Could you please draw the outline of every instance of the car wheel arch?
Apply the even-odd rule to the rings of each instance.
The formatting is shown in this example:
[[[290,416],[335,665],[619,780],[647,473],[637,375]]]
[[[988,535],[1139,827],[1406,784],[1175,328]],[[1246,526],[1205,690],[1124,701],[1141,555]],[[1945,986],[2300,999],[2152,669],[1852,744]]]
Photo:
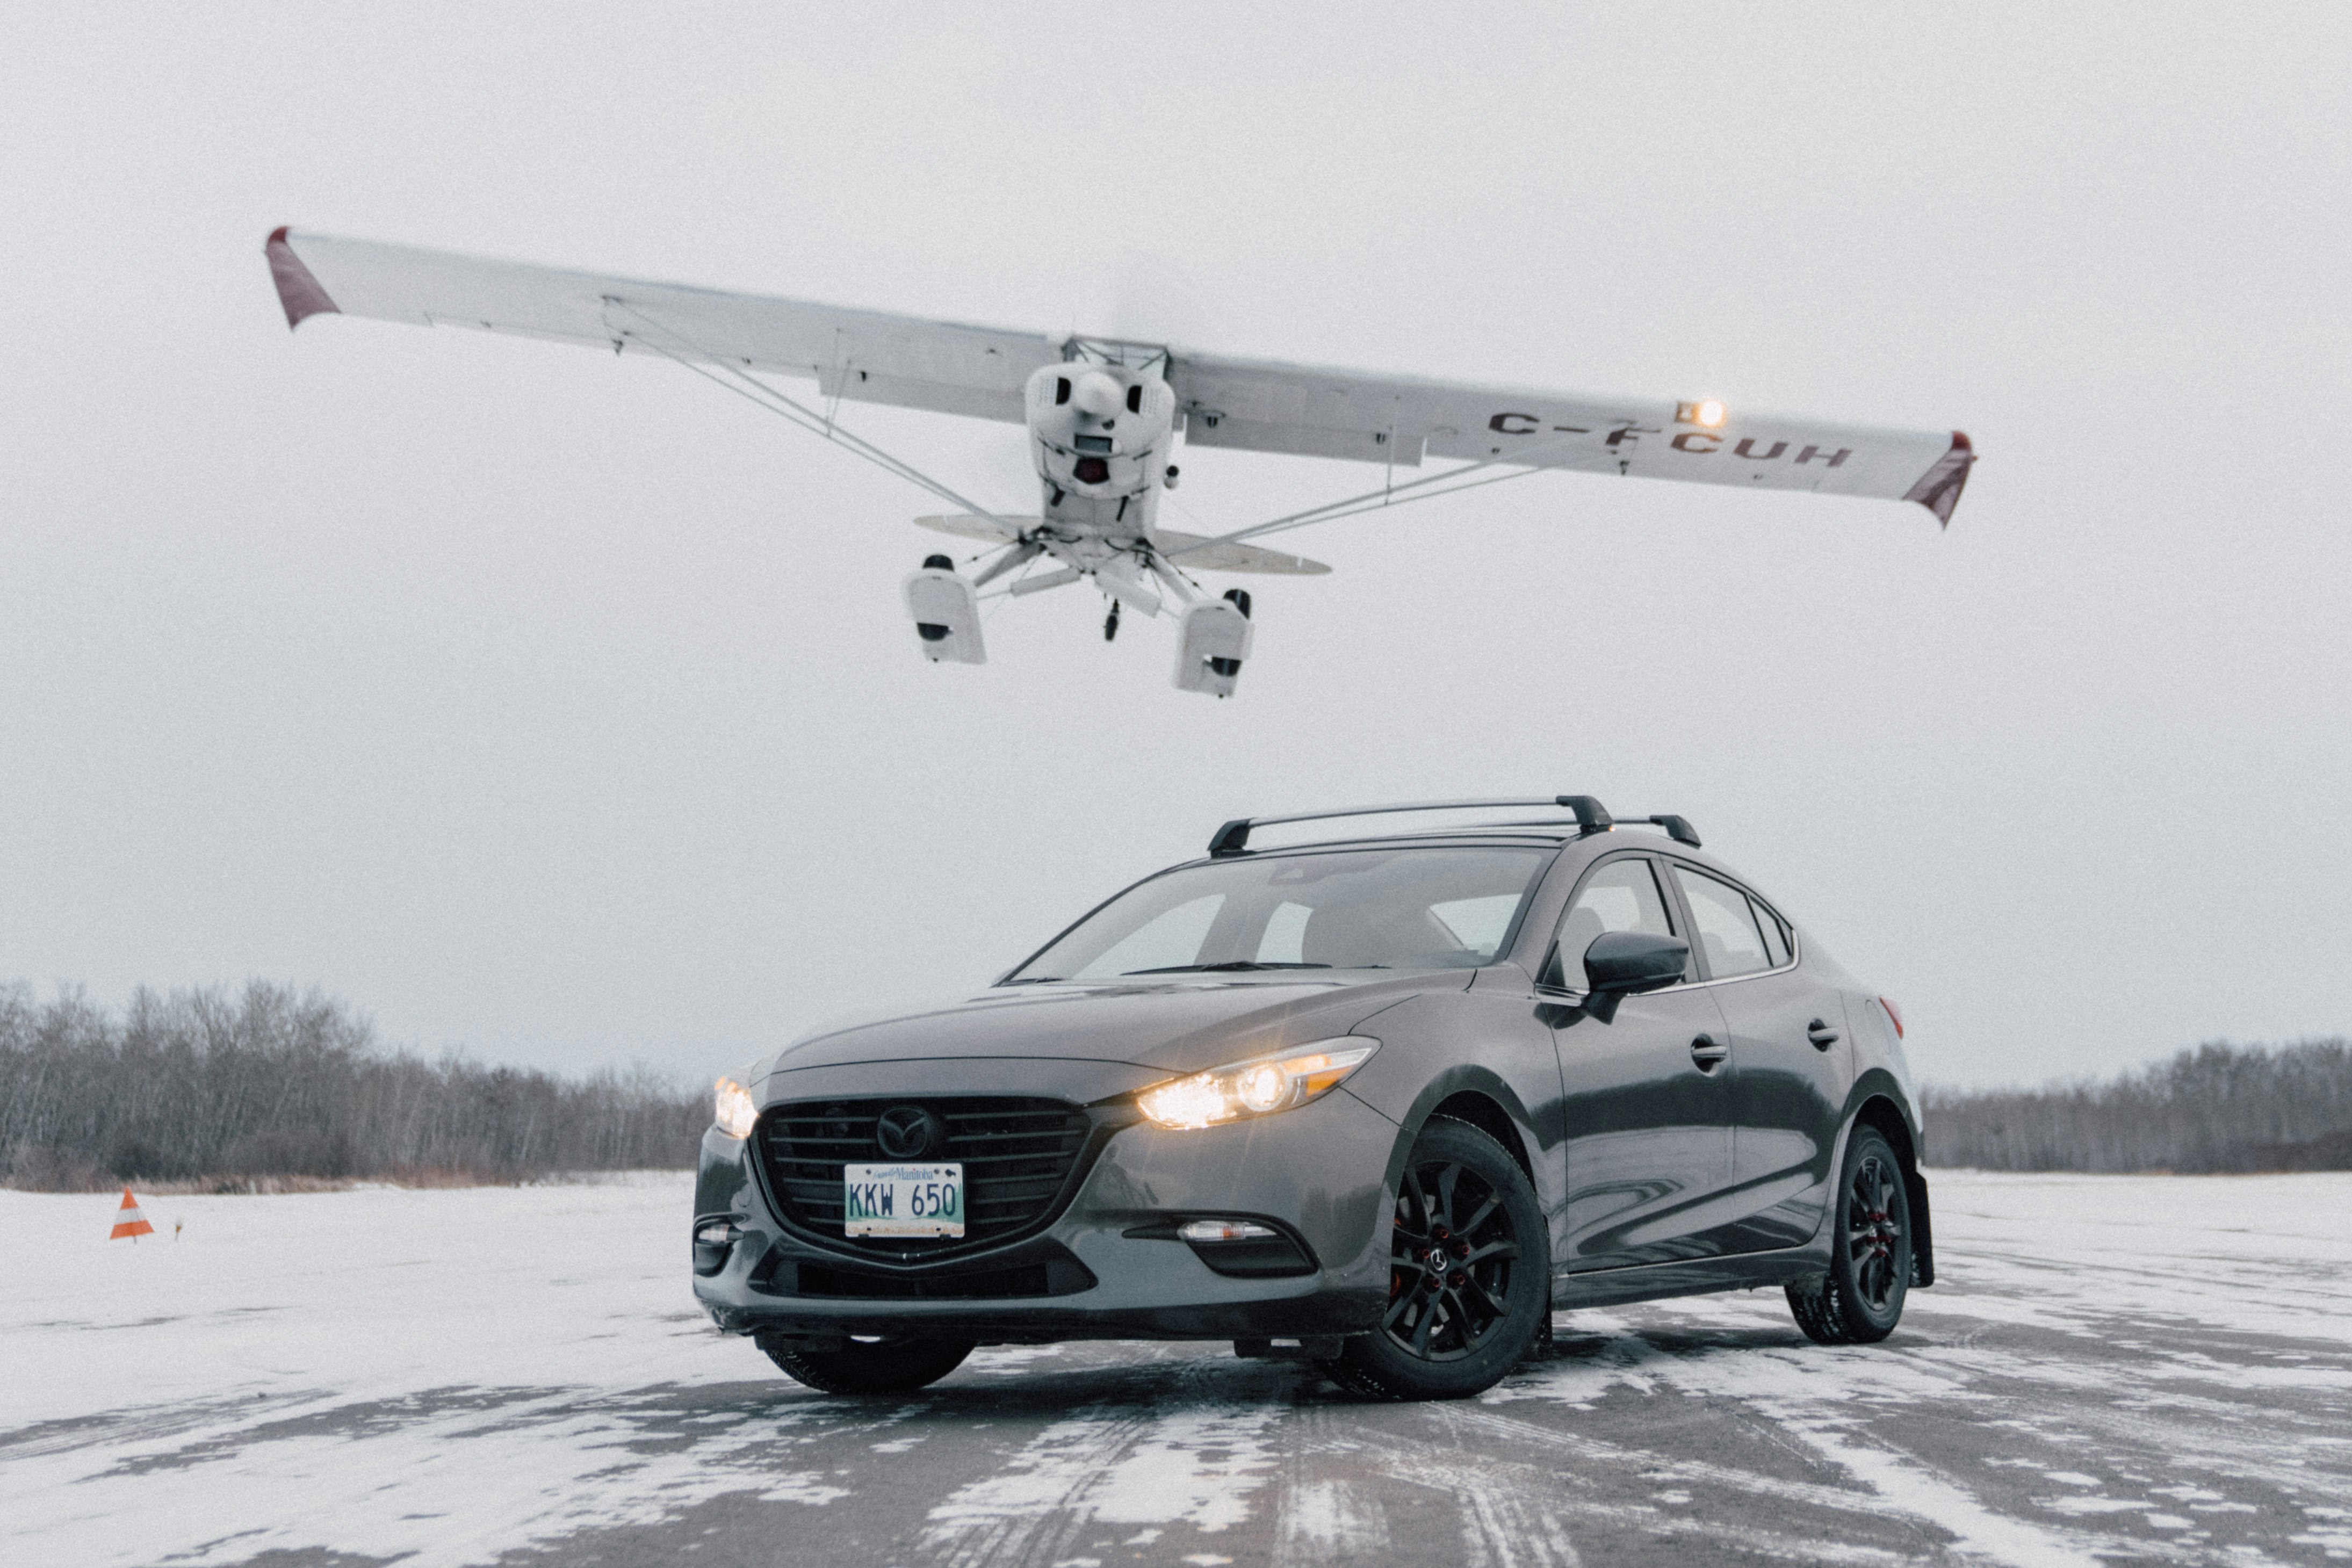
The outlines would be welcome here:
[[[1423,1121],[1443,1118],[1463,1122],[1494,1137],[1533,1182],[1535,1173],[1519,1130],[1507,1112],[1490,1095],[1476,1090],[1463,1090],[1440,1102]]]
[[[1524,1104],[1506,1082],[1487,1070],[1465,1063],[1441,1074],[1423,1088],[1401,1123],[1386,1180],[1393,1193],[1412,1146],[1429,1120],[1441,1116],[1474,1126],[1499,1142],[1543,1195],[1546,1189],[1528,1148],[1532,1119]]]
[[[1918,1161],[1919,1139],[1914,1123],[1891,1088],[1870,1083],[1867,1076],[1857,1085],[1853,1103],[1840,1136],[1833,1170],[1842,1169],[1847,1145],[1856,1127],[1867,1126],[1880,1134],[1894,1149],[1900,1167],[1912,1221],[1916,1284],[1925,1289],[1936,1282],[1928,1187]],[[1835,1224],[1835,1207],[1833,1203],[1824,1223]]]

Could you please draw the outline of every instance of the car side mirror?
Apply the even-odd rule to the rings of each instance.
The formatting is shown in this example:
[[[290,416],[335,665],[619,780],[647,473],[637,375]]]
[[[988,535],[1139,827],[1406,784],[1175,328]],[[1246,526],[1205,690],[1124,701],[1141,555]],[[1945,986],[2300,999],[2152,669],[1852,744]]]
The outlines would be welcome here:
[[[1689,952],[1688,943],[1677,938],[1634,931],[1609,932],[1595,938],[1586,950],[1583,962],[1590,993],[1584,1008],[1604,1024],[1612,1020],[1619,1003],[1624,996],[1654,990],[1681,981],[1685,974]]]

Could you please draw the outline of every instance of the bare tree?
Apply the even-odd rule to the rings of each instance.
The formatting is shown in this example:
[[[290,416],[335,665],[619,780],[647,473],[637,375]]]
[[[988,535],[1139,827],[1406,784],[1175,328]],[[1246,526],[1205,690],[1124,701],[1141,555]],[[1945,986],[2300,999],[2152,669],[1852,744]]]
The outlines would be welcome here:
[[[709,1116],[708,1101],[643,1069],[573,1079],[446,1058],[436,1062],[377,1048],[367,1023],[320,994],[255,982],[236,997],[216,991],[136,992],[118,1019],[68,989],[43,1005],[26,986],[0,987],[0,1176],[18,1186],[94,1187],[116,1181],[289,1176],[513,1180],[553,1172],[688,1166]]]
[[[1937,1164],[2011,1170],[2234,1172],[2352,1168],[2352,1050],[2341,1037],[2272,1047],[2210,1042],[2153,1066],[2107,1081],[1990,1092],[1930,1090],[1925,1097],[1930,1156]]]

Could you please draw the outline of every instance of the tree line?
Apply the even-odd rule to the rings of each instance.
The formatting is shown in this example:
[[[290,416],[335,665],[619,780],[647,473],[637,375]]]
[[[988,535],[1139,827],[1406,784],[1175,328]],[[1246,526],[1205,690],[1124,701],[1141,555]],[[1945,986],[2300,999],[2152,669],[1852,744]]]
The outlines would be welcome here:
[[[688,1092],[646,1069],[574,1078],[380,1049],[368,1024],[339,1001],[257,982],[236,995],[212,990],[136,993],[118,1015],[67,991],[42,1004],[26,986],[0,987],[0,1182],[21,1187],[84,1191],[120,1183],[216,1181],[273,1177],[511,1181],[562,1172],[689,1166],[711,1113],[707,1093]]]
[[[2023,1090],[1973,1091],[1931,1090],[1923,1095],[1929,1163],[2001,1170],[2216,1173],[2352,1168],[2352,1049],[2341,1037],[2274,1047],[2208,1043],[2144,1069],[2106,1080]]]

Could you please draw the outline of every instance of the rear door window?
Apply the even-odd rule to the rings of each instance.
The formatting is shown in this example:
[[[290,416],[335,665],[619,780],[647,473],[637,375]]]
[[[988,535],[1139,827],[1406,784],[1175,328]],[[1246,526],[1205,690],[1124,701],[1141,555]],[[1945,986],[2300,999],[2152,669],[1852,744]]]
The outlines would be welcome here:
[[[1705,955],[1709,977],[1717,979],[1761,971],[1773,967],[1753,909],[1743,890],[1677,863],[1674,873],[1688,905],[1699,946]]]
[[[1751,895],[1749,900],[1760,929],[1772,967],[1777,967],[1789,964],[1791,957],[1791,949],[1786,927],[1774,912]]]

